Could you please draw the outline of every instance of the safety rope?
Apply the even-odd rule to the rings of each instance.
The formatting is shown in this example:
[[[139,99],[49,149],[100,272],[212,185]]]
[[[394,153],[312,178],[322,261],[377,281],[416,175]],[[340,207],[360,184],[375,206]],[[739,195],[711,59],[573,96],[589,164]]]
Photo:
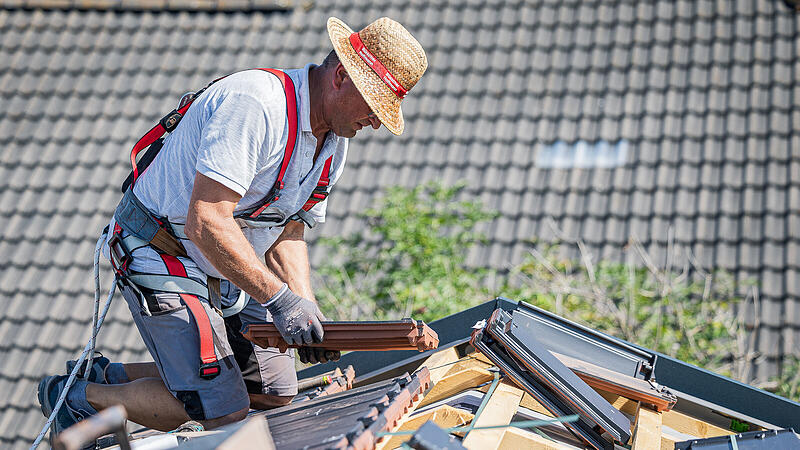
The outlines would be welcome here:
[[[94,254],[93,265],[95,287],[94,296],[94,308],[92,326],[91,346],[83,376],[83,380],[88,380],[90,375],[94,357],[94,351],[96,346],[97,326],[100,298],[100,291],[101,287],[100,282],[99,261],[102,248],[107,236],[107,233],[103,233],[97,241]]]
[[[67,394],[77,378],[77,373],[81,368],[88,355],[92,355],[89,360],[89,365],[87,367],[91,368],[95,346],[96,338],[105,318],[117,287],[118,280],[112,283],[102,312],[98,314],[99,310],[100,294],[99,261],[100,252],[107,236],[107,232],[104,232],[98,240],[95,251],[94,260],[95,290],[95,304],[91,338],[89,340],[71,372],[51,414],[36,439],[31,446],[29,450],[35,450],[40,444],[65,401]],[[85,370],[84,377],[88,376],[89,370]]]

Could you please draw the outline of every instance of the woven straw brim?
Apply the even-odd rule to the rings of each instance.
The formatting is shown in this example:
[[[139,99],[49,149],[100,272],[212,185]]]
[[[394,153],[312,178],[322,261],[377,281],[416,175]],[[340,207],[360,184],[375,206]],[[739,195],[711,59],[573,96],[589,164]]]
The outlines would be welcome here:
[[[334,49],[357,89],[381,122],[389,131],[396,135],[400,135],[404,129],[404,122],[401,107],[401,101],[378,76],[357,54],[349,41],[349,37],[354,31],[339,19],[332,17],[327,22],[328,33]]]

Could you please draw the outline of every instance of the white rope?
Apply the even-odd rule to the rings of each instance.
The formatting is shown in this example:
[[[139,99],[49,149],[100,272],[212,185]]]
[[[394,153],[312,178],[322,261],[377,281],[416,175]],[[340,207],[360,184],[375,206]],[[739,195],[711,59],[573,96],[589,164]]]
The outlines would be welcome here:
[[[69,391],[76,379],[78,372],[86,358],[89,354],[93,355],[97,335],[109,309],[115,292],[117,287],[117,282],[112,283],[102,312],[98,315],[100,295],[99,262],[99,255],[102,244],[105,240],[106,232],[99,239],[95,251],[94,264],[95,286],[95,304],[91,338],[85,347],[77,362],[72,370],[51,414],[38,436],[31,446],[29,450],[35,450],[40,444],[63,404]]]
[[[91,346],[83,376],[83,380],[88,380],[91,373],[91,368],[93,364],[95,345],[96,347],[96,337],[99,330],[97,326],[99,305],[100,301],[100,284],[99,261],[101,251],[107,236],[107,233],[102,233],[96,244],[93,263],[95,287],[94,298],[94,308],[92,328]]]

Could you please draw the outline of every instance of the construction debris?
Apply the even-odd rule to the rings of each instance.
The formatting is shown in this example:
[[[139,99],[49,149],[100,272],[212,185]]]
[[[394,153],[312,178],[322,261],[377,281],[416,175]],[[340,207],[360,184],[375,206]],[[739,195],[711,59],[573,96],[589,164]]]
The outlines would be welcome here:
[[[422,354],[414,352],[345,354],[339,362],[353,364],[342,370],[329,363],[300,381],[301,393],[292,404],[272,410],[250,412],[247,430],[240,423],[210,431],[165,434],[152,431],[131,433],[136,447],[156,445],[160,448],[208,448],[208,444],[220,445],[235,442],[250,442],[248,434],[281,449],[322,448],[393,449],[408,443],[412,448],[495,449],[543,448],[554,450],[627,447],[632,450],[722,448],[792,448],[800,442],[792,431],[761,430],[756,418],[711,409],[717,407],[699,398],[688,398],[655,382],[654,373],[662,356],[550,316],[529,305],[498,301],[493,309],[465,312],[465,319],[457,323],[450,318],[433,324],[446,337],[441,349]],[[428,327],[406,319],[405,345],[417,349],[408,339],[409,334],[427,336]],[[472,331],[471,340],[458,336],[457,329],[468,330],[477,318],[485,321]],[[381,371],[375,370],[374,362],[391,355],[401,356],[391,362],[382,361]],[[757,432],[737,434],[724,423],[735,429],[746,425]],[[393,324],[397,322],[367,322],[369,331],[377,324]],[[360,329],[356,322],[348,322],[349,330]],[[361,366],[371,368],[355,377]]]
[[[600,435],[607,432],[616,442],[625,443],[630,437],[630,421],[538,343],[530,331],[514,324],[512,315],[502,310],[495,310],[488,322],[476,327],[471,342],[474,347],[484,354],[518,385],[534,398],[556,417],[566,416],[574,413],[580,415],[580,420],[566,424],[587,444],[598,450],[612,448],[614,444]]]
[[[416,349],[420,351],[425,351],[437,348],[439,342],[438,334],[429,327],[422,321],[407,318],[399,321],[336,321],[322,322],[324,333],[324,342],[304,346],[325,348],[330,350],[353,351],[386,350],[405,350]],[[270,347],[277,348],[284,353],[287,348],[297,348],[299,345],[290,345],[286,342],[273,324],[269,322],[246,324],[242,330],[243,336],[257,345],[264,348]]]

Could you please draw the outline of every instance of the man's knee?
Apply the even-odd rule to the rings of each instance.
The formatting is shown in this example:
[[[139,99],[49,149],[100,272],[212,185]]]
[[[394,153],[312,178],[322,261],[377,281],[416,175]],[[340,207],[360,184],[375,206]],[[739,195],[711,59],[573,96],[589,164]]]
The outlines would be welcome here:
[[[211,429],[226,425],[232,423],[240,421],[246,418],[249,411],[249,406],[240,410],[218,418],[210,419],[199,421],[206,429]]]
[[[276,408],[290,404],[294,396],[282,396],[263,394],[255,394],[249,393],[250,401],[250,407],[253,409],[258,409],[262,410]]]

